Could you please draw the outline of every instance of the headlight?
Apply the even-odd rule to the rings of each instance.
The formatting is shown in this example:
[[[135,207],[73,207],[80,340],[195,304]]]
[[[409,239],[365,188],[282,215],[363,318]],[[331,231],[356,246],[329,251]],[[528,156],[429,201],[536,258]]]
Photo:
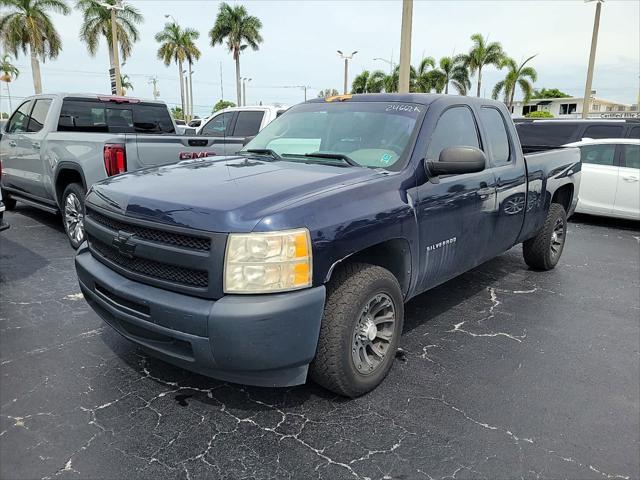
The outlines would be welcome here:
[[[310,236],[307,228],[274,232],[241,234],[230,234],[228,238],[224,267],[224,293],[242,293],[246,294],[279,292],[299,289],[311,286],[312,282],[312,257]]]

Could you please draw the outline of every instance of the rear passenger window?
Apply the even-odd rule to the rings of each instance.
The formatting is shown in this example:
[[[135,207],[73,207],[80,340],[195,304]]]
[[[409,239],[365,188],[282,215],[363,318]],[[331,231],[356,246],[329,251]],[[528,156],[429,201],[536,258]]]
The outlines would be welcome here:
[[[583,163],[601,165],[610,166],[614,166],[615,150],[615,144],[607,144],[605,145],[589,145],[580,147],[581,151],[581,159]]]
[[[509,139],[503,117],[499,111],[495,108],[483,107],[481,111],[482,122],[487,133],[487,145],[485,146],[490,148],[491,154],[491,158],[493,166],[501,166],[510,163],[510,148]]]
[[[264,114],[262,111],[239,111],[234,130],[233,136],[240,137],[254,136],[259,132]]]
[[[28,132],[36,132],[40,131],[43,127],[52,101],[51,99],[36,99],[30,118],[27,129]]]
[[[32,104],[32,101],[28,101],[19,106],[19,107],[12,116],[10,120],[6,129],[6,133],[21,133],[26,131],[29,116],[29,111]]]
[[[640,169],[640,145],[631,145],[627,144],[622,146],[623,156],[623,161],[622,165],[628,168]]]
[[[458,146],[471,146],[479,148],[479,142],[476,124],[472,113],[470,109],[466,107],[454,107],[445,111],[441,116],[438,121],[430,142],[427,153],[427,159],[437,161],[442,150],[449,147]]]
[[[586,128],[582,136],[584,138],[600,139],[607,138],[618,138],[622,136],[623,125],[593,125]]]
[[[639,126],[635,126],[630,129],[628,136],[630,138],[636,139],[640,139],[640,124]]]

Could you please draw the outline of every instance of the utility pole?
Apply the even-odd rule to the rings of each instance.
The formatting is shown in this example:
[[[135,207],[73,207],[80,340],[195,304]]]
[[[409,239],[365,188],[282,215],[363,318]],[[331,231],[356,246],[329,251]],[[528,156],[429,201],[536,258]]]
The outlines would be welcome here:
[[[336,51],[343,60],[344,58],[344,94],[348,94],[348,62],[353,59],[353,56],[359,51],[354,51],[349,55],[345,55],[342,51],[338,50]]]
[[[189,120],[192,120],[193,116],[193,93],[192,74],[193,76],[192,64],[193,63],[189,62],[189,69],[188,76],[189,74],[188,82],[189,94],[188,92],[189,114]]]
[[[245,77],[244,77],[240,80],[242,80],[242,106],[246,106],[246,82],[249,81],[249,82],[253,79]]]
[[[589,60],[582,111],[582,118],[587,119],[589,113],[591,101],[591,96],[593,75],[598,35],[601,10],[601,5],[604,0],[596,0],[596,8],[592,36]],[[595,0],[586,0],[590,2]]]
[[[100,2],[99,4],[110,11],[111,19],[111,25],[112,45],[111,45],[114,64],[110,75],[115,77],[115,94],[119,96],[123,95],[122,89],[119,56],[117,34],[117,19],[116,10],[122,11],[125,8],[120,4],[120,0],[113,0],[113,3]],[[114,83],[112,78],[112,94],[113,92],[113,85]]]
[[[224,100],[223,80],[223,74],[222,61],[220,61],[220,80],[221,96],[221,100]]]
[[[401,35],[400,54],[399,83],[398,93],[409,93],[410,81],[411,42],[412,20],[413,0],[403,0],[402,13]]]

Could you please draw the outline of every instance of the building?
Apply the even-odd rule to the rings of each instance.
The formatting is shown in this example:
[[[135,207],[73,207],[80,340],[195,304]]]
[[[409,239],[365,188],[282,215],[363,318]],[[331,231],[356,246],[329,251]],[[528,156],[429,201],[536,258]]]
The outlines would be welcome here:
[[[551,114],[556,118],[578,118],[582,117],[583,97],[567,97],[565,98],[555,98],[533,99],[527,102],[518,101],[514,102],[512,109],[512,117],[517,118],[523,117],[528,113],[538,111],[545,111]],[[592,96],[590,105],[589,118],[640,118],[637,104],[630,105],[598,98]]]

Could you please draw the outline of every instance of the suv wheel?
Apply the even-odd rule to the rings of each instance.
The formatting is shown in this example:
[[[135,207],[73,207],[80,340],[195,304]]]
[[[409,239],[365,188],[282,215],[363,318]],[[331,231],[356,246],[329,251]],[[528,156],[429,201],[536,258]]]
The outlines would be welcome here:
[[[404,310],[402,293],[396,277],[383,267],[355,263],[346,266],[336,273],[328,287],[327,298],[316,355],[310,367],[311,378],[320,385],[336,393],[353,398],[368,392],[381,383],[392,366],[402,330]]]
[[[552,202],[543,227],[534,238],[528,240],[523,243],[523,254],[525,262],[532,268],[540,270],[548,270],[552,269],[557,265],[563,250],[566,238],[567,230],[567,220],[566,213],[563,206]]]
[[[84,231],[84,188],[79,183],[71,183],[64,190],[62,198],[62,214],[64,226],[69,240],[73,248],[77,249],[81,245],[85,238]]]

